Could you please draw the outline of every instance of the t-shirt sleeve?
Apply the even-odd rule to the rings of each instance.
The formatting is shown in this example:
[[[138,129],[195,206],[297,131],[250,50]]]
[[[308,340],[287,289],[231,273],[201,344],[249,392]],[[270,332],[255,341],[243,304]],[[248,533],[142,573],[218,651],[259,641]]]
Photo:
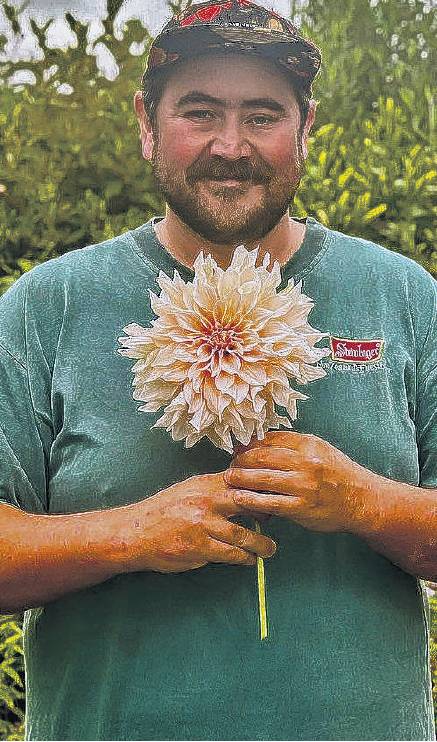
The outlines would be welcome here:
[[[415,420],[420,472],[419,486],[433,488],[437,487],[437,281],[428,274],[428,284],[422,295],[422,315],[426,332],[423,342],[418,339],[417,355],[416,390],[416,416]]]
[[[43,351],[32,329],[32,319],[26,315],[27,303],[28,275],[24,274],[0,298],[0,501],[30,512],[39,513],[48,511],[48,463],[51,443],[49,402],[50,396],[50,373],[43,357]]]

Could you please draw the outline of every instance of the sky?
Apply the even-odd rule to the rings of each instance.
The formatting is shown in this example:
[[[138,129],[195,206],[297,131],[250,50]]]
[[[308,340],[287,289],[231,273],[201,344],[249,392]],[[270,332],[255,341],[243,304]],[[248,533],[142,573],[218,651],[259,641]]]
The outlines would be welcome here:
[[[66,47],[75,43],[75,36],[63,18],[65,12],[69,11],[79,20],[89,22],[88,40],[91,44],[104,30],[100,19],[106,14],[106,0],[7,0],[10,5],[24,8],[21,17],[24,30],[23,38],[14,38],[8,35],[9,24],[0,5],[0,34],[5,34],[9,39],[3,54],[0,54],[0,61],[7,59],[14,61],[38,58],[42,53],[35,41],[29,22],[30,18],[34,19],[39,25],[43,25],[50,17],[55,19],[48,31],[47,39],[49,47]],[[121,39],[124,21],[133,18],[139,18],[154,36],[171,15],[166,0],[125,0],[117,16],[115,24],[115,32]],[[119,72],[115,59],[103,44],[99,44],[92,52],[96,57],[98,66],[103,74],[109,79],[114,79]],[[263,5],[289,17],[291,0],[262,0]],[[9,83],[17,85],[35,82],[34,74],[22,69],[8,78]],[[58,93],[69,94],[74,90],[67,84],[63,84],[57,87]],[[132,52],[140,55],[145,48],[137,44],[136,50]],[[305,0],[294,1],[296,7]]]
[[[99,20],[106,12],[106,0],[42,0],[28,0],[27,6],[23,12],[23,20],[32,16],[40,25],[50,17],[57,19],[52,25],[51,36],[51,46],[68,44],[69,30],[62,18],[65,12],[69,11],[80,20],[92,21],[96,29],[96,37],[100,31]],[[123,22],[130,18],[138,18],[143,21],[152,34],[156,33],[169,16],[169,10],[165,0],[126,0],[117,17],[117,25],[122,29]],[[9,58],[22,58],[31,53],[34,48],[30,31],[28,37],[21,42],[8,45],[6,52]],[[263,0],[264,5],[286,15],[290,13],[290,0]],[[0,33],[4,32],[8,25],[0,6]],[[19,7],[26,0],[8,0],[9,4]]]

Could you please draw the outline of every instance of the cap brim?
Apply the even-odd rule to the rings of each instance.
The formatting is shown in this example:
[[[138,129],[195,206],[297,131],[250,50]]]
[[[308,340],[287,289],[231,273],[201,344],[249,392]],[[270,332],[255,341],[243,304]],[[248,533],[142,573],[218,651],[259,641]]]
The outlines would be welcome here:
[[[153,59],[154,52],[165,56],[161,62],[153,63],[151,67],[147,64],[143,79],[153,72],[169,64],[180,62],[199,53],[214,53],[238,51],[268,58],[291,74],[299,85],[311,91],[311,85],[320,68],[321,55],[319,47],[297,34],[294,40],[293,35],[270,29],[223,26],[205,23],[203,24],[164,31],[156,37],[150,48],[148,59]]]
[[[225,27],[218,27],[217,25],[205,23],[201,26],[197,25],[184,28],[177,28],[159,35],[153,42],[153,46],[158,46],[168,51],[175,52],[180,54],[191,53],[199,46],[199,49],[221,47],[231,44],[252,46],[256,48],[260,46],[267,47],[281,44],[281,48],[285,49],[284,44],[288,45],[291,51],[305,50],[313,52],[317,48],[298,36],[293,40],[289,34],[274,30],[261,28],[257,29],[231,26]]]

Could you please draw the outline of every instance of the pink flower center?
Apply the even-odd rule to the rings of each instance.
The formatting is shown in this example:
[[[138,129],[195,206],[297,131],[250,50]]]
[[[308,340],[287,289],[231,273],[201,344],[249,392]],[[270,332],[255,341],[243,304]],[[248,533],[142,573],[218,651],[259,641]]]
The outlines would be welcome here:
[[[215,350],[223,349],[224,350],[230,350],[234,344],[236,337],[236,332],[232,329],[214,328],[209,337],[208,342]]]

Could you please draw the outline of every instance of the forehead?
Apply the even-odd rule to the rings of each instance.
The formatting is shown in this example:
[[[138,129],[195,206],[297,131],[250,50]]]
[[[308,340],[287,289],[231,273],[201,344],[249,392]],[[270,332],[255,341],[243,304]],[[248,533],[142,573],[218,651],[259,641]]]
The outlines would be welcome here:
[[[189,90],[195,89],[223,100],[236,101],[245,99],[266,97],[275,98],[285,106],[292,106],[295,101],[295,97],[290,82],[274,63],[267,59],[261,59],[248,54],[228,53],[230,54],[215,54],[198,56],[182,62],[172,72],[164,89],[163,102],[174,103]]]

